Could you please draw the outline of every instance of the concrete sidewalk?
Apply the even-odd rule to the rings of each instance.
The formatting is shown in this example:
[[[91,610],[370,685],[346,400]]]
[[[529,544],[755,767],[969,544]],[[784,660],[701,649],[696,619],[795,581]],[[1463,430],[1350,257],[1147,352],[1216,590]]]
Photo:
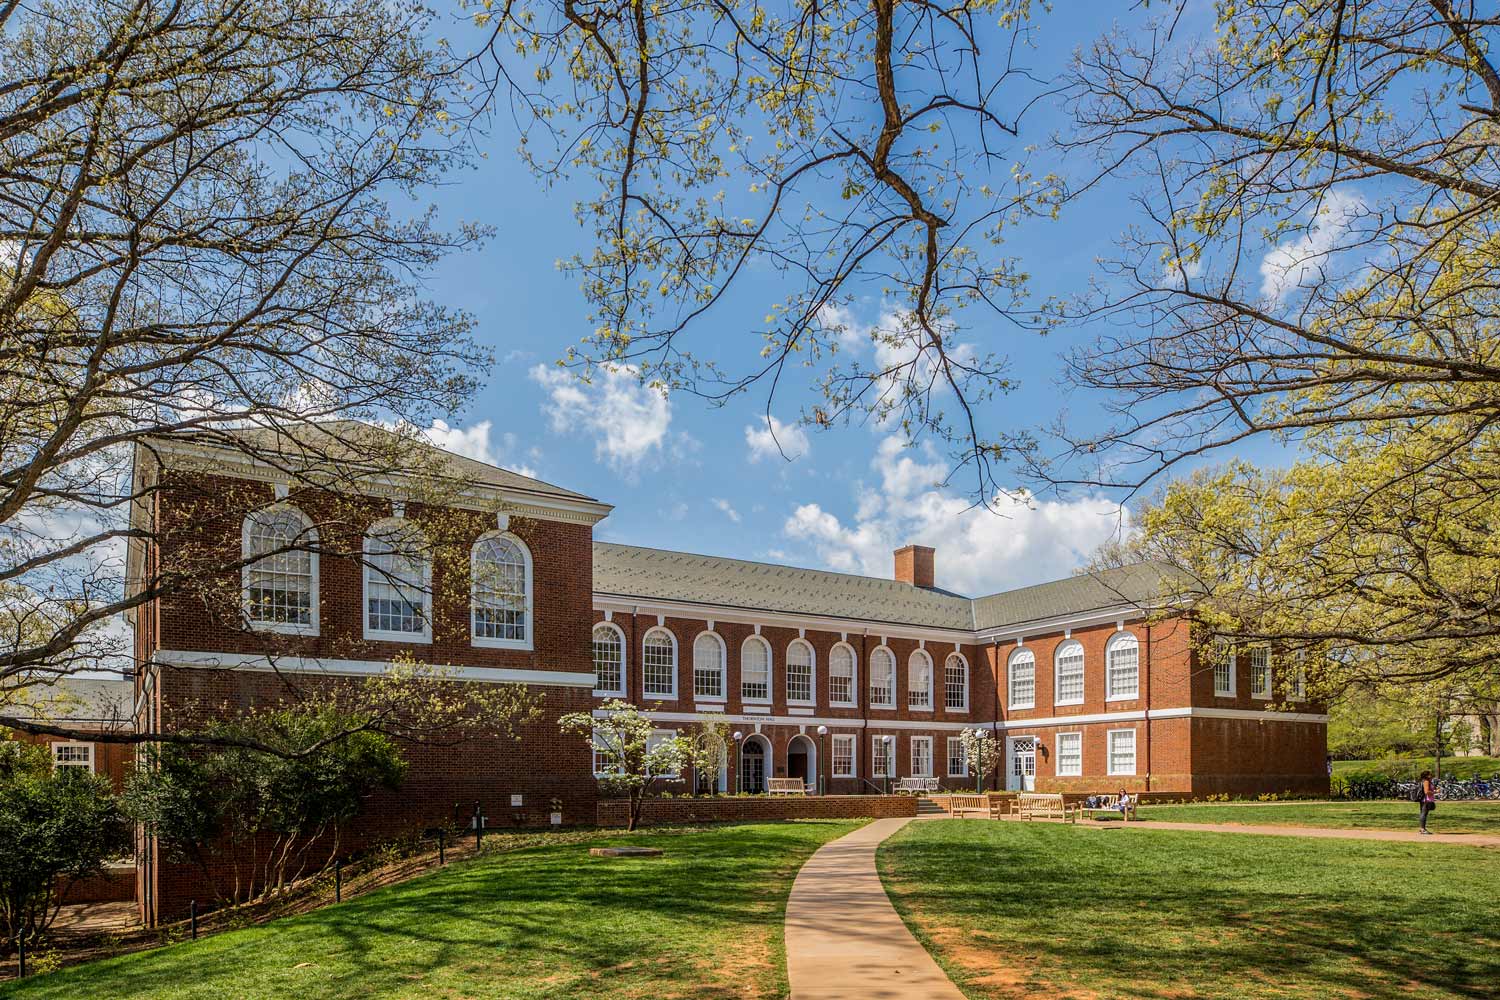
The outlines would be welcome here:
[[[907,818],[879,819],[821,848],[802,866],[791,891],[784,924],[791,1000],[881,1000],[964,1000],[963,995],[907,929],[888,898],[875,868],[875,852],[878,844],[912,820]]]
[[[1085,822],[1079,826],[1098,829],[1172,830],[1339,839],[1454,844],[1482,847],[1500,847],[1500,835],[1476,834],[1449,834],[1437,833],[1422,835],[1414,831],[1404,831],[1369,829],[1348,829],[1284,825],[1224,823],[1215,824],[1145,820],[1131,823],[1103,822]]]

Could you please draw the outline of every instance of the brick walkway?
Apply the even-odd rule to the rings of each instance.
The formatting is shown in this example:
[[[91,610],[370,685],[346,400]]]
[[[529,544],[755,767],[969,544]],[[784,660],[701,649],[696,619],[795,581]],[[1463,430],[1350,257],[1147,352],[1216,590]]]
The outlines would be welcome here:
[[[791,891],[784,924],[791,1000],[963,1000],[963,995],[906,928],[890,901],[875,869],[875,850],[880,843],[912,820],[904,818],[877,820],[821,848],[802,866]]]
[[[1500,847],[1500,835],[1476,834],[1451,834],[1435,833],[1423,836],[1415,831],[1356,829],[1259,824],[1207,824],[1149,820],[1131,823],[1103,822],[1084,822],[1082,826],[1104,829],[1204,831],[1262,835],[1403,842],[1454,844],[1484,847]]]

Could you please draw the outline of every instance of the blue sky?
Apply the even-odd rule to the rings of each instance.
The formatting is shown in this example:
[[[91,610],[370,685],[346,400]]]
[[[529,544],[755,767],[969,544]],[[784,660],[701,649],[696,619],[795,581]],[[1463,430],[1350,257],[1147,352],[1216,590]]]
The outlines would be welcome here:
[[[497,123],[485,162],[436,194],[443,216],[492,224],[497,234],[483,250],[447,260],[430,286],[433,297],[471,312],[478,319],[478,338],[492,347],[497,361],[483,389],[440,439],[453,448],[598,497],[617,506],[595,532],[601,539],[889,576],[892,548],[914,541],[937,547],[938,584],[965,593],[988,592],[1065,576],[1123,525],[1115,498],[1097,494],[1050,497],[1003,517],[970,508],[964,489],[934,487],[948,469],[938,455],[905,448],[884,429],[855,425],[818,432],[793,427],[801,399],[791,395],[772,409],[788,426],[781,443],[798,456],[789,463],[767,445],[761,396],[750,394],[719,408],[682,393],[663,402],[622,378],[584,386],[546,368],[591,329],[576,282],[554,264],[585,246],[587,237],[572,215],[576,186],[545,191],[512,154],[515,135]],[[1095,259],[1132,220],[1128,182],[1100,187],[1056,220],[1014,229],[1006,249],[1022,258],[1040,295],[1078,291],[1094,272]],[[1064,410],[1097,414],[1097,400],[1069,398],[1060,381],[1060,355],[1091,332],[1071,329],[1044,338],[999,324],[966,330],[963,338],[1009,356],[1020,388],[985,411],[996,426],[1037,426]],[[1112,4],[1068,4],[1065,15],[1042,15],[1031,65],[1043,71],[1060,66],[1067,53],[1111,27]],[[736,304],[746,309],[743,318],[721,309],[706,320],[727,351],[756,351],[755,325],[778,295],[773,283],[759,275]],[[1055,108],[1043,107],[1026,122],[1020,142],[1043,144],[1062,123]],[[857,321],[873,321],[880,303],[867,301],[854,306]]]

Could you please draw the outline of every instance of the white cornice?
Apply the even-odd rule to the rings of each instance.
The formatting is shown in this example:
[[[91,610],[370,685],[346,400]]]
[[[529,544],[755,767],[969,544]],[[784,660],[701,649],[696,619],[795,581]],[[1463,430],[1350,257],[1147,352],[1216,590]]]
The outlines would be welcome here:
[[[819,616],[800,613],[740,608],[716,604],[649,599],[595,592],[593,599],[595,610],[646,615],[720,621],[794,629],[809,629],[831,633],[866,634],[878,640],[882,636],[941,643],[975,644],[974,634],[965,630],[896,624],[876,620]]]
[[[499,505],[512,515],[555,521],[593,525],[608,515],[614,507],[597,501],[576,499],[473,481],[463,481],[453,497],[444,499],[444,506],[490,512]],[[167,439],[153,440],[152,448],[162,456],[167,467],[273,484],[286,482],[287,471],[236,450]],[[373,472],[350,477],[338,483],[338,489],[381,498],[411,500],[410,480],[396,473]],[[310,466],[303,471],[316,483],[316,470]],[[288,464],[294,463],[294,457],[287,456]]]
[[[156,652],[153,658],[158,662],[179,667],[260,672],[281,672],[338,676],[370,676],[385,672],[394,665],[391,661],[285,656],[268,657],[264,654],[228,653],[163,649]],[[579,672],[467,666],[447,667],[442,679],[549,686],[593,688],[595,681],[593,672]]]
[[[1121,605],[1115,607],[1074,614],[1060,615],[1003,626],[981,629],[975,633],[975,641],[983,643],[1031,638],[1052,633],[1104,624],[1111,624],[1122,620],[1131,621],[1143,618],[1147,612],[1133,605]]]

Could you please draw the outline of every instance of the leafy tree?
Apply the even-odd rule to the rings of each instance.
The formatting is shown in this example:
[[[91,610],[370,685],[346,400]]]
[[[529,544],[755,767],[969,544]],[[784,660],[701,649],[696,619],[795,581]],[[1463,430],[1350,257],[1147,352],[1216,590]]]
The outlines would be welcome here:
[[[408,767],[392,738],[383,733],[360,729],[358,723],[331,707],[303,707],[273,709],[214,724],[213,731],[242,736],[265,751],[237,744],[209,749],[170,745],[157,746],[131,780],[126,795],[133,817],[157,837],[170,859],[195,862],[219,884],[221,897],[235,903],[275,894],[306,873],[310,864],[321,870],[338,856],[344,826],[359,816],[368,797],[379,788],[398,789]],[[229,870],[227,885],[218,878],[217,862]]]
[[[983,791],[986,782],[1003,758],[1002,744],[992,731],[977,728],[961,730],[960,739],[964,749],[968,772],[976,779],[976,791]]]
[[[682,737],[685,764],[692,770],[695,794],[714,794],[720,770],[728,763],[729,727],[723,720],[701,719],[691,731]]]
[[[626,797],[629,802],[628,830],[635,830],[639,823],[645,797],[665,782],[678,780],[690,756],[689,740],[674,732],[668,735],[656,731],[650,718],[629,702],[613,698],[601,706],[603,715],[597,719],[591,712],[568,713],[558,720],[562,732],[582,736],[588,740],[594,754],[596,773],[601,788],[606,794]]]
[[[19,935],[34,943],[50,928],[69,887],[74,881],[103,873],[109,861],[129,854],[132,846],[131,830],[105,777],[88,774],[77,768],[54,768],[45,748],[4,739],[0,732],[0,860],[0,927],[5,931],[0,950],[10,951]]]

